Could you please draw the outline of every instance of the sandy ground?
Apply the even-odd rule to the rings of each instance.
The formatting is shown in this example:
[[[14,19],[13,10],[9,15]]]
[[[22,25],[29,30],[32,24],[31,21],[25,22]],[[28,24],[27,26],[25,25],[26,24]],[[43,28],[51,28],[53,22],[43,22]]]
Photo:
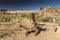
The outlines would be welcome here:
[[[24,30],[20,30],[22,31],[17,31],[15,35],[11,35],[13,36],[11,37],[8,36],[4,38],[0,38],[0,40],[60,40],[60,33],[59,32],[55,32],[50,30],[51,31],[41,32],[39,35],[35,36],[35,33],[32,33],[27,36],[25,35],[26,31]]]

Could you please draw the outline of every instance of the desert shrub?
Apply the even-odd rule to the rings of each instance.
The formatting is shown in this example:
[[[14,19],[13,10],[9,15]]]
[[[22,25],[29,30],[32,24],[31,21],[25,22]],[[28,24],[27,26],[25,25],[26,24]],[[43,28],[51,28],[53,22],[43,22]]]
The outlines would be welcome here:
[[[58,16],[55,18],[56,22],[56,24],[57,22],[59,26],[60,24],[60,17]]]
[[[12,21],[10,20],[14,17],[13,16],[7,13],[0,13],[0,21]]]
[[[44,9],[42,8],[41,6],[40,10]]]
[[[42,18],[41,21],[44,22],[53,22],[53,18],[49,17],[45,17],[47,18]]]
[[[35,17],[37,22],[40,22],[44,19],[42,15],[38,13],[35,13]]]

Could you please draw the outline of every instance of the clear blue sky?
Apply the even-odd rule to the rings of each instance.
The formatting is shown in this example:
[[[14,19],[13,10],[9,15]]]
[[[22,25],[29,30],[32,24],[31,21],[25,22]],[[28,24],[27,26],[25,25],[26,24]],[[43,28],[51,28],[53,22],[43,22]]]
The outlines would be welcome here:
[[[0,10],[1,8],[4,9],[17,10],[36,10],[40,8],[40,7],[53,6],[60,7],[60,0],[0,0]]]

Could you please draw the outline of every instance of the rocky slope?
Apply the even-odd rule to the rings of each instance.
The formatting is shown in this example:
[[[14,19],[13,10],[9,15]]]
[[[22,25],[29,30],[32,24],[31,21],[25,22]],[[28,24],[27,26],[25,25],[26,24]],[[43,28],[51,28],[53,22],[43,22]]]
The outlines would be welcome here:
[[[59,33],[58,32],[55,32],[55,28],[57,27],[59,29],[58,27],[60,27],[60,26],[56,26],[56,24],[59,24],[60,23],[60,8],[57,8],[57,7],[46,7],[46,8],[43,8],[37,11],[35,10],[35,11],[31,11],[29,12],[29,11],[21,11],[19,12],[19,11],[6,11],[6,12],[2,12],[0,13],[0,40],[60,40],[59,36],[60,37],[60,34],[59,34],[60,32]],[[50,26],[46,26],[49,30],[46,31],[43,31],[39,35],[35,36],[36,33],[37,31],[30,34],[28,36],[26,36],[26,32],[31,29],[30,28],[34,27],[33,21],[32,21],[32,16],[31,16],[31,13],[34,13],[35,14],[36,22],[40,24],[46,23],[47,25],[50,25]],[[52,24],[53,26],[51,26]],[[29,14],[28,14],[29,13]],[[28,14],[28,15],[27,14]],[[54,25],[53,25],[54,24]],[[44,26],[45,27],[45,26]],[[33,29],[32,30],[33,30]]]

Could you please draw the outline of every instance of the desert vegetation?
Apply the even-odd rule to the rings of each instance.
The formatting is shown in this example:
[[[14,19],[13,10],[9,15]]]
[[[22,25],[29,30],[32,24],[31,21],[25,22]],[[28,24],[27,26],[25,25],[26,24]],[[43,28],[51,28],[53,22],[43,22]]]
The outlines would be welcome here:
[[[18,30],[20,32],[22,30],[26,30],[28,32],[25,32],[29,34],[29,31],[31,33],[32,32],[33,33],[38,29],[39,34],[41,30],[42,31],[46,31],[47,28],[42,28],[44,29],[40,28],[37,28],[41,26],[41,25],[42,24],[43,26],[45,26],[45,24],[43,24],[42,23],[46,23],[50,23],[54,24],[55,23],[59,25],[60,25],[60,16],[59,12],[60,14],[59,10],[60,10],[59,8],[52,7],[49,7],[45,8],[39,8],[41,9],[36,12],[31,12],[27,14],[27,12],[25,13],[17,13],[19,12],[13,13],[7,13],[7,11],[0,11],[0,38],[3,38],[8,36],[11,37],[11,35],[16,35]],[[42,22],[41,24],[40,22],[41,22]],[[40,31],[39,32],[39,30],[40,30]]]

